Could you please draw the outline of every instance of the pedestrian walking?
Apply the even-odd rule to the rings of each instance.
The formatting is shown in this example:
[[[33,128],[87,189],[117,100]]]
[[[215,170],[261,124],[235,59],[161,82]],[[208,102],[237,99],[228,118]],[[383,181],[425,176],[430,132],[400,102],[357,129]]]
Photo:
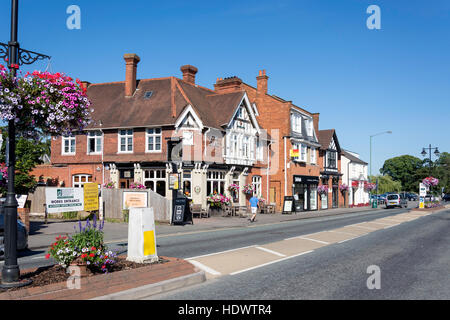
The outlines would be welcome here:
[[[254,222],[256,218],[257,211],[259,206],[259,199],[257,197],[253,196],[252,196],[249,201],[251,209],[252,215],[251,219],[250,220],[249,218],[250,222]]]

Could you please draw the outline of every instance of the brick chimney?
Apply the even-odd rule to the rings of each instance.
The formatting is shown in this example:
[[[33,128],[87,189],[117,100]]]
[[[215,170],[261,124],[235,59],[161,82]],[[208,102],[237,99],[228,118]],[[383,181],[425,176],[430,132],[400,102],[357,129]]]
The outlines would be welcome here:
[[[217,93],[226,93],[243,90],[242,89],[242,80],[239,78],[235,76],[223,79],[221,78],[217,78],[217,80],[215,84],[214,83],[214,88]]]
[[[266,70],[260,70],[259,73],[260,74],[256,77],[257,81],[257,94],[263,96],[268,93],[268,78],[269,78],[266,74]]]
[[[318,134],[319,130],[319,117],[320,113],[314,113],[312,114],[313,118],[313,121],[314,129],[316,133],[316,135]]]
[[[184,65],[180,67],[180,69],[183,75],[183,80],[191,84],[195,85],[195,76],[198,71],[199,70],[195,67],[191,65]]]
[[[124,59],[126,63],[126,67],[125,88],[125,97],[129,97],[133,96],[136,90],[136,82],[137,64],[139,63],[140,59],[138,55],[134,54],[124,54]]]

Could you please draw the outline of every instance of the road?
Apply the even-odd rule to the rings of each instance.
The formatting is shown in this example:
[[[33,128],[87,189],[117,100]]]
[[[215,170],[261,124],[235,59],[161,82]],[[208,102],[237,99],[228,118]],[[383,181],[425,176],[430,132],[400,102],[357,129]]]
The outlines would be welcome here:
[[[151,297],[151,299],[204,300],[229,300],[262,299],[267,300],[296,299],[450,299],[450,226],[450,210],[446,210],[434,214],[407,220],[399,224],[377,230],[347,241],[333,243],[291,258],[279,259],[279,262],[266,264],[248,271],[214,277],[202,284],[179,291]],[[269,229],[275,232],[286,232],[283,236],[301,235],[319,228],[314,221],[313,226],[304,220]],[[353,223],[358,220],[365,219],[366,214],[359,217],[338,219],[330,219],[320,222],[323,228],[336,227],[348,222]],[[368,278],[374,276],[373,266],[379,270],[379,278],[375,281],[369,281],[372,285],[378,281],[380,288],[368,289]],[[391,219],[405,215],[399,210]]]
[[[164,256],[186,258],[257,244],[262,244],[273,241],[281,240],[288,237],[320,231],[342,226],[397,214],[406,211],[405,209],[391,209],[349,213],[319,218],[302,219],[265,225],[244,223],[243,227],[228,227],[182,233],[157,234],[158,254]],[[55,264],[53,259],[45,260],[46,248],[20,252],[18,262],[22,270]],[[127,245],[126,241],[108,241],[108,247],[126,255]],[[112,232],[121,233],[120,239],[127,239],[127,233],[120,230],[116,225]],[[49,244],[54,238],[53,236],[44,243]],[[414,207],[417,203],[411,202],[409,207]],[[69,223],[69,231],[73,227],[73,223]],[[179,229],[180,227],[174,226],[169,228]],[[0,261],[0,267],[4,264]]]

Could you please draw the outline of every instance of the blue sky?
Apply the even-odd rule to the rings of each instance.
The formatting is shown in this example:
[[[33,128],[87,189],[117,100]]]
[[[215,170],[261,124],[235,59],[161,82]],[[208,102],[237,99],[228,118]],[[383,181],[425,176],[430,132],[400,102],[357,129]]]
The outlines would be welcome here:
[[[71,76],[92,82],[122,81],[125,77],[123,53],[137,53],[141,58],[138,68],[138,78],[149,78],[175,75],[181,77],[179,66],[190,63],[198,68],[197,83],[211,88],[217,77],[237,76],[254,87],[259,69],[266,69],[269,77],[269,92],[293,102],[311,112],[320,112],[320,129],[336,128],[341,147],[360,153],[364,160],[369,161],[369,135],[392,129],[393,134],[380,135],[373,139],[373,173],[377,173],[385,159],[405,154],[421,157],[422,148],[430,144],[450,153],[449,125],[450,120],[450,0],[423,1],[415,0],[382,1],[378,0],[293,0],[189,1],[185,0],[163,1],[80,1],[74,0],[42,1],[20,0],[19,19],[19,42],[23,48],[52,55],[51,70],[65,72]],[[8,42],[10,34],[10,0],[0,2],[0,42]],[[81,8],[81,30],[70,30],[66,27],[67,7],[74,4]],[[381,30],[369,30],[366,25],[368,5],[378,5],[381,10]],[[36,69],[44,70],[48,64],[40,62],[25,71]]]

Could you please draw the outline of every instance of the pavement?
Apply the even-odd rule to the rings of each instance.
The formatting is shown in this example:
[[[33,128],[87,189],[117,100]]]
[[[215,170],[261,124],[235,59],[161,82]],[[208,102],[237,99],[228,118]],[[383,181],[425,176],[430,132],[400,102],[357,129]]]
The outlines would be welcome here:
[[[0,299],[98,299],[102,300],[117,299],[125,300],[130,299],[144,299],[156,294],[204,282],[207,278],[207,272],[191,261],[175,258],[165,257],[170,260],[169,264],[154,265],[147,267],[81,279],[81,290],[69,290],[66,283],[34,288],[7,293],[0,294]],[[156,229],[157,237],[204,232],[214,230],[246,226],[250,223],[247,218],[233,217],[194,218],[194,224],[179,225],[157,224]],[[29,241],[30,250],[47,248],[56,236],[73,233],[78,226],[78,221],[50,221],[46,224],[40,220],[32,220]],[[259,214],[256,219],[255,225],[262,225],[294,220],[378,210],[384,210],[383,207],[375,209],[366,207],[358,208],[342,208],[295,214]],[[128,223],[105,223],[104,227],[104,240],[108,244],[127,242]]]

